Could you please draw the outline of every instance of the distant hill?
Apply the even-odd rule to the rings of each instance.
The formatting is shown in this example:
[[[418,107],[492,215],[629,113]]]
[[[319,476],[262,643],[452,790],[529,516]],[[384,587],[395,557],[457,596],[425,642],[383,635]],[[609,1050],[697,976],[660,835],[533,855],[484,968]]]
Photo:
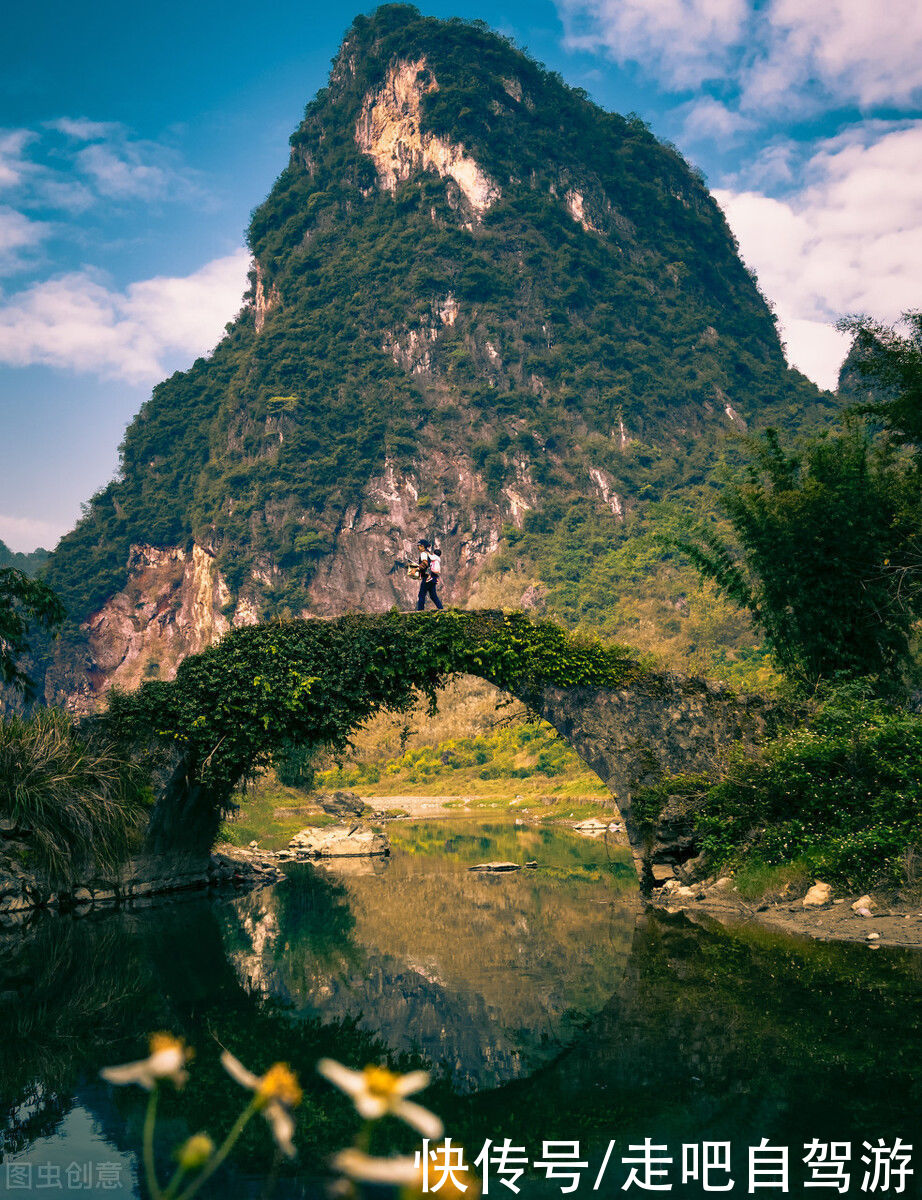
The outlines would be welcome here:
[[[30,576],[35,574],[48,560],[50,556],[49,552],[43,548],[38,548],[30,553],[14,552],[0,539],[0,568],[14,568]]]
[[[312,100],[291,140],[291,160],[250,222],[253,269],[243,307],[213,354],[158,385],[126,433],[120,476],[90,501],[86,515],[52,555],[47,574],[86,633],[63,643],[48,682],[48,697],[92,696],[114,679],[125,685],[171,674],[180,658],[235,624],[300,613],[327,615],[408,604],[408,582],[396,566],[423,533],[442,542],[446,597],[454,603],[542,604],[572,623],[610,621],[619,568],[613,559],[662,502],[712,502],[719,463],[736,452],[728,436],[771,423],[791,430],[827,420],[836,402],[786,366],[774,319],[702,177],[638,118],[607,113],[482,24],[431,19],[406,6],[392,4],[354,21],[333,64],[329,84]]]

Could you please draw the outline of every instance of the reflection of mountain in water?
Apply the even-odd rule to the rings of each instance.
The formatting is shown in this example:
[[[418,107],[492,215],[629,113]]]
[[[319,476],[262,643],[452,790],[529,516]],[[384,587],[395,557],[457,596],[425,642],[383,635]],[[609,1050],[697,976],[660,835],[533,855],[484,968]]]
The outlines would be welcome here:
[[[353,1017],[396,1049],[416,1048],[450,1072],[456,1085],[472,1091],[522,1076],[560,1051],[583,1023],[603,1006],[623,973],[631,947],[636,911],[635,889],[623,887],[606,862],[604,849],[557,834],[541,839],[542,869],[499,875],[469,873],[463,844],[454,856],[397,853],[384,871],[361,873],[349,868],[339,876],[334,867],[294,869],[286,886],[241,899],[236,906],[240,923],[229,951],[247,988],[328,1020]],[[482,858],[483,840],[479,837],[468,848]],[[458,833],[453,831],[450,848],[457,851]]]

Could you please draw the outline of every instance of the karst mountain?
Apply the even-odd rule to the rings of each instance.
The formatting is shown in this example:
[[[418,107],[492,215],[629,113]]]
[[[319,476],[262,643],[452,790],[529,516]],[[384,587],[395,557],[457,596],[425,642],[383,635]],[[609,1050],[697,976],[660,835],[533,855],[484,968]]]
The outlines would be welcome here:
[[[84,517],[53,553],[47,576],[67,602],[72,621],[46,672],[45,698],[87,707],[109,686],[170,677],[179,661],[232,626],[278,616],[377,611],[412,603],[412,586],[399,566],[421,535],[441,542],[446,600],[462,606],[484,601],[505,566],[537,539],[578,538],[581,524],[615,544],[646,504],[704,486],[734,431],[808,422],[831,401],[786,364],[774,318],[701,175],[638,118],[604,111],[481,23],[427,18],[411,7],[390,5],[354,20],[334,61],[328,83],[311,101],[291,141],[290,160],[250,223],[251,286],[216,350],[158,385],[125,434],[119,477],[90,501]],[[532,562],[502,597],[508,604],[534,603],[545,568]]]

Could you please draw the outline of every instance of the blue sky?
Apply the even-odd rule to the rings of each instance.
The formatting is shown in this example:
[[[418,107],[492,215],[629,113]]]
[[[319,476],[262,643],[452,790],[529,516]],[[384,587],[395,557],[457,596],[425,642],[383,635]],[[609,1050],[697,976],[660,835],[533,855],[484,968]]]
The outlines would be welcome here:
[[[287,142],[358,7],[310,3],[160,3],[153,5],[43,3],[6,12],[6,43],[12,54],[0,79],[0,535],[17,550],[50,545],[77,520],[81,502],[113,476],[123,430],[157,381],[211,349],[240,304],[247,264],[242,238],[249,217],[287,161]],[[638,112],[705,172],[760,283],[782,319],[790,360],[823,385],[832,384],[847,342],[833,327],[837,317],[861,311],[888,321],[922,304],[922,10],[916,0],[677,0],[521,0],[491,8],[467,1],[419,6],[437,16],[482,17],[610,110]]]

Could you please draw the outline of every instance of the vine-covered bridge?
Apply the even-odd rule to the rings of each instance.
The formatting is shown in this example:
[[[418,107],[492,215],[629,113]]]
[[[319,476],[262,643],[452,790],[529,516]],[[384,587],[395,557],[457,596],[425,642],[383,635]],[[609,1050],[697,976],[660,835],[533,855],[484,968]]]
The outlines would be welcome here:
[[[523,613],[445,611],[423,614],[350,615],[331,621],[309,619],[237,629],[205,652],[185,659],[172,682],[148,682],[131,695],[114,694],[103,721],[120,742],[148,752],[155,764],[156,800],[145,839],[150,854],[203,854],[211,848],[238,783],[293,745],[344,750],[353,731],[379,710],[405,711],[424,696],[435,706],[439,689],[453,676],[470,673],[516,697],[549,722],[614,792],[640,874],[644,877],[645,833],[631,803],[637,792],[666,773],[710,771],[733,742],[756,743],[774,720],[774,707],[762,697],[741,695],[708,681],[657,672],[627,648],[571,635],[552,623],[528,619]]]

